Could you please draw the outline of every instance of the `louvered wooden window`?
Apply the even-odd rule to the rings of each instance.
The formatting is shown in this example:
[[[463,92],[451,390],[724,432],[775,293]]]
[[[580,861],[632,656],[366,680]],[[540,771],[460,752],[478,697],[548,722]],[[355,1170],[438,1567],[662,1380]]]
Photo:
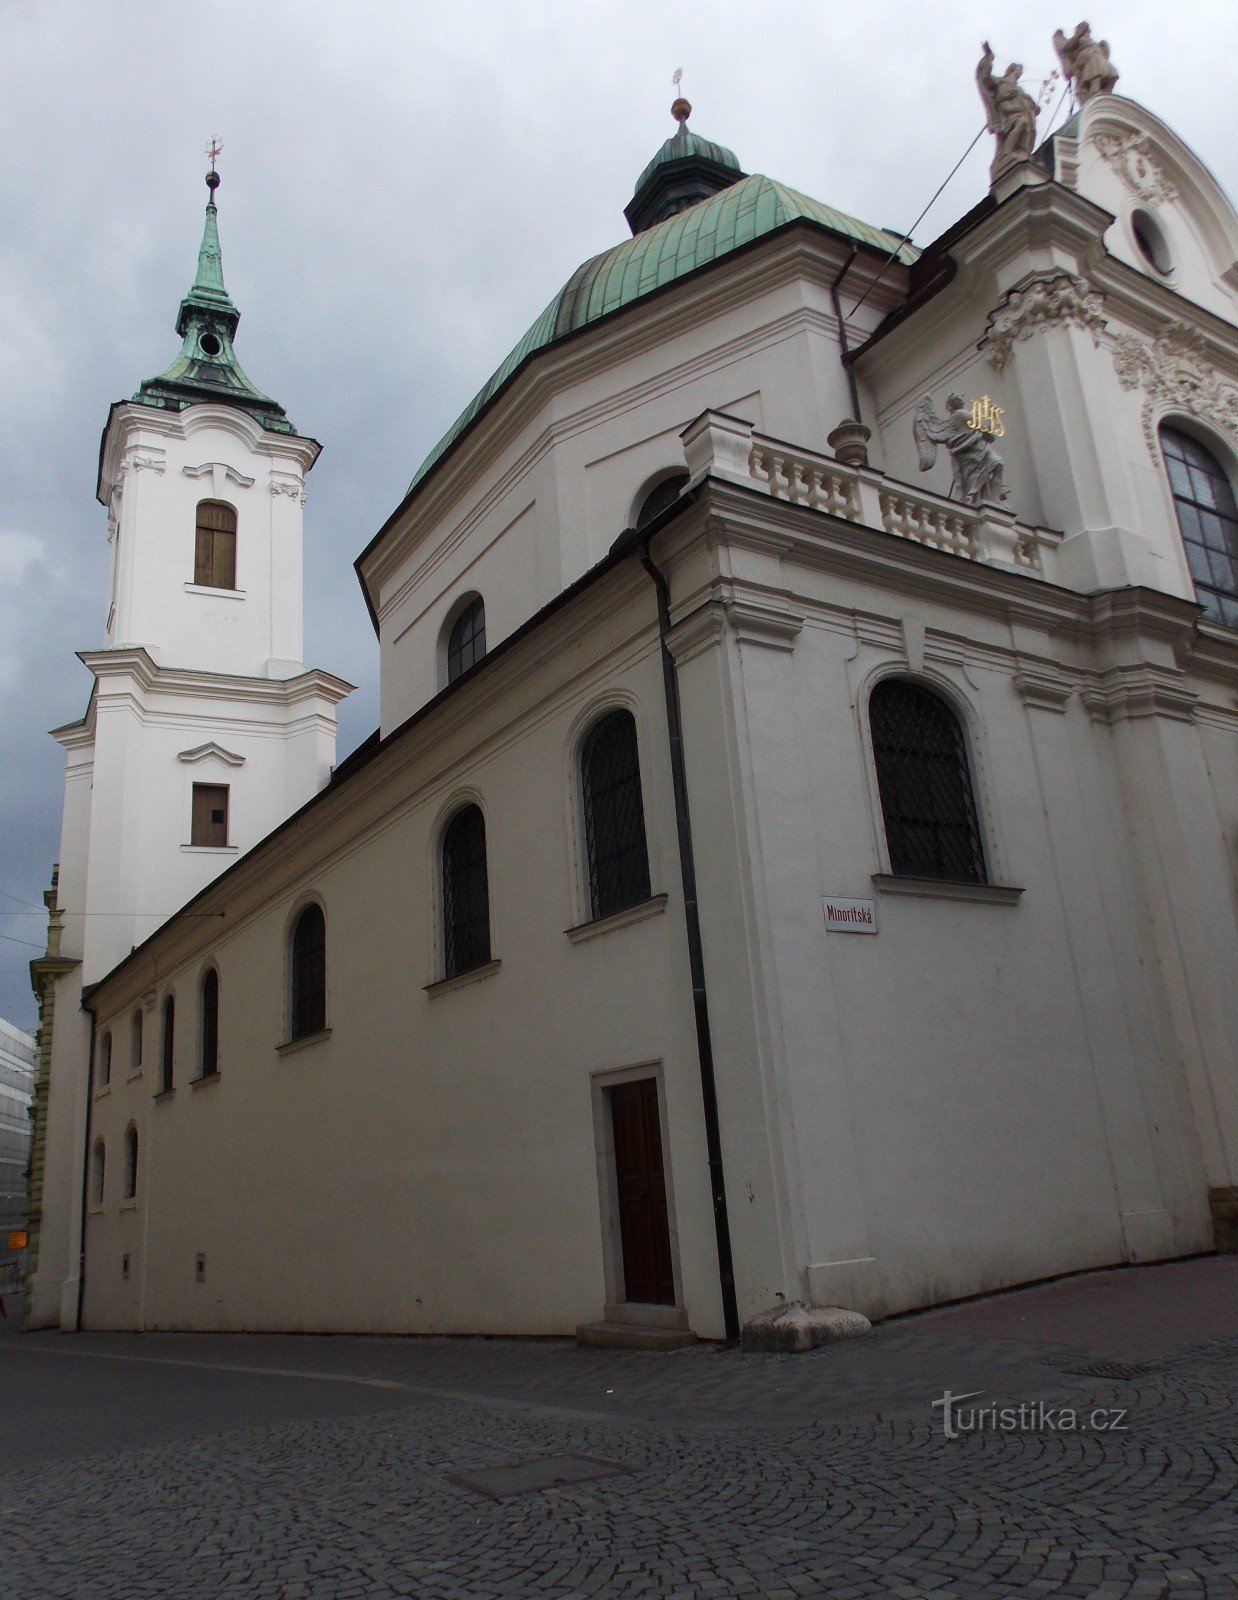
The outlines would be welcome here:
[[[228,815],[229,789],[227,785],[193,784],[192,804],[191,845],[211,847],[223,847],[228,845]]]
[[[234,508],[221,502],[203,501],[197,505],[194,583],[201,586],[223,589],[236,589],[236,548],[237,516]]]

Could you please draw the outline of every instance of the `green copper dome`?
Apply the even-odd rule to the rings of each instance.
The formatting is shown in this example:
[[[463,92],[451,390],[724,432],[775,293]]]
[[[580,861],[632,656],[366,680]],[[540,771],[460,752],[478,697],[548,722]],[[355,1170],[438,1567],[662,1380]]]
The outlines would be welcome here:
[[[738,176],[743,173],[736,155],[729,149],[699,136],[690,130],[686,121],[680,123],[676,133],[667,139],[642,172],[634,189],[638,193],[659,168],[667,163],[696,157],[733,170]]]
[[[214,192],[220,179],[213,169],[206,179],[210,190],[196,276],[179,309],[175,330],[184,340],[178,356],[164,373],[144,381],[132,398],[135,403],[177,412],[193,404],[222,403],[246,411],[267,431],[290,434],[296,431],[281,406],[257,388],[242,370],[232,346],[240,314],[224,285]]]
[[[913,246],[900,244],[898,235],[859,221],[757,173],[741,179],[582,264],[563,287],[418,468],[409,489],[415,488],[520,370],[535,354],[750,244],[793,223],[808,223],[887,255],[897,250],[899,261],[909,266],[919,254]]]

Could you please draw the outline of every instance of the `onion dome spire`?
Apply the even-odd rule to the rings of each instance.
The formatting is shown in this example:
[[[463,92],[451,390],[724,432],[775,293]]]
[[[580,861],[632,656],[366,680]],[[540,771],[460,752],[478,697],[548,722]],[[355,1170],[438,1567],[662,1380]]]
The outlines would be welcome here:
[[[183,343],[177,358],[165,372],[142,383],[133,398],[135,402],[178,412],[193,404],[224,403],[245,410],[268,431],[286,433],[296,432],[281,406],[257,388],[242,370],[232,345],[241,316],[224,285],[216,197],[221,180],[214,163],[222,147],[216,139],[208,151],[212,163],[205,180],[209,192],[195,278],[179,307],[175,328]]]
[[[633,234],[639,233],[734,184],[745,176],[734,153],[729,149],[698,136],[687,127],[693,106],[682,95],[678,95],[671,106],[671,114],[678,124],[676,133],[666,140],[641,174],[632,199],[624,209]]]

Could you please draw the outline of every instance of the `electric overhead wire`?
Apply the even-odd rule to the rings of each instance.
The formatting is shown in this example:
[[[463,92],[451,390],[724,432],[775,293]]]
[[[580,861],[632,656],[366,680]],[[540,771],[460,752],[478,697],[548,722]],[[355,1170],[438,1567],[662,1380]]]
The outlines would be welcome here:
[[[986,125],[981,127],[964,152],[929,201],[882,265],[880,270],[863,295],[852,307],[849,316],[854,316],[882,280],[887,269],[901,250],[910,240],[913,234],[981,138],[988,129]],[[1065,83],[1052,112],[1045,138],[1051,137],[1056,116],[1071,85]]]

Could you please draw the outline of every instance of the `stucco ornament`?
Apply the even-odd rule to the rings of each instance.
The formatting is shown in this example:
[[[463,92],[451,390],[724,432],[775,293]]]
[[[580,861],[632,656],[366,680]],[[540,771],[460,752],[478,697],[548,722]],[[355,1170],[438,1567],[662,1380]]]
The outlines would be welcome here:
[[[1084,278],[1067,272],[1031,274],[1008,292],[1001,304],[989,314],[986,331],[978,346],[997,370],[1003,369],[1016,342],[1027,339],[1039,329],[1058,325],[1082,327],[1090,331],[1095,345],[1107,325],[1102,310],[1105,297],[1090,287]]]
[[[997,149],[990,168],[990,180],[993,184],[1009,169],[1030,158],[1034,147],[1038,107],[1036,101],[1018,86],[1023,65],[1013,62],[999,79],[993,72],[994,58],[990,44],[984,40],[982,57],[976,68],[976,81],[986,112],[986,126],[997,138]]]
[[[1161,167],[1149,137],[1136,131],[1122,134],[1097,130],[1092,136],[1097,151],[1109,166],[1113,168],[1131,193],[1146,203],[1170,203],[1176,199],[1178,192]]]
[[[913,434],[918,450],[920,470],[927,471],[933,467],[937,458],[937,445],[944,445],[951,457],[953,473],[949,497],[971,506],[1002,502],[1009,493],[1003,486],[1004,462],[990,444],[985,434],[969,423],[965,398],[954,392],[947,398],[947,414],[943,417],[935,414],[931,395],[926,394],[917,408],[913,422]]]
[[[1159,407],[1178,409],[1226,432],[1231,439],[1238,439],[1238,383],[1221,375],[1213,364],[1203,336],[1183,323],[1175,323],[1166,328],[1151,345],[1132,334],[1119,335],[1114,346],[1114,366],[1120,384],[1125,390],[1144,389],[1146,397],[1143,412],[1143,427],[1149,448],[1155,452],[1156,438],[1153,416]]]
[[[1062,68],[1063,76],[1073,85],[1078,103],[1083,104],[1094,95],[1113,92],[1120,74],[1110,61],[1108,42],[1093,39],[1088,21],[1079,23],[1069,37],[1059,28],[1055,32],[1052,40]]]

